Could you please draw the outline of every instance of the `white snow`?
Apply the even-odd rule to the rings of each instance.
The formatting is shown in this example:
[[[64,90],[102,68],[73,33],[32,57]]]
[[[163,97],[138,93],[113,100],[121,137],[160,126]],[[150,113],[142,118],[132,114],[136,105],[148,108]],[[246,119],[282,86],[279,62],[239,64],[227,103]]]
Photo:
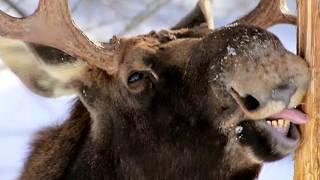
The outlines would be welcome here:
[[[236,50],[232,47],[228,45],[227,48],[227,54],[233,56],[237,55]]]

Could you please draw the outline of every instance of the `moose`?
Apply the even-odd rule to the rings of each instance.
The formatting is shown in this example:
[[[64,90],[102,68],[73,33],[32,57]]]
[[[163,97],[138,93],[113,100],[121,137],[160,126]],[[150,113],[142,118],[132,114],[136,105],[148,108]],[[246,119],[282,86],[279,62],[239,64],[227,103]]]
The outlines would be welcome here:
[[[209,0],[200,0],[193,10],[172,28],[133,37],[113,37],[109,42],[99,43],[91,41],[74,23],[70,14],[67,0],[40,0],[38,7],[33,15],[22,18],[14,18],[0,11],[0,37],[10,38],[2,41],[9,43],[1,51],[1,58],[31,91],[37,94],[48,97],[55,97],[73,94],[77,95],[69,118],[62,124],[40,131],[35,137],[32,148],[20,178],[24,180],[89,179],[117,179],[121,180],[168,179],[248,180],[257,178],[263,163],[278,160],[294,151],[301,141],[298,125],[308,122],[307,115],[298,109],[309,86],[310,74],[307,63],[301,58],[287,51],[276,36],[264,29],[278,23],[295,23],[295,18],[286,11],[284,0],[262,0],[253,11],[231,24],[215,29]],[[16,50],[9,39],[23,40],[29,49]],[[19,56],[18,53],[32,53],[32,56]]]

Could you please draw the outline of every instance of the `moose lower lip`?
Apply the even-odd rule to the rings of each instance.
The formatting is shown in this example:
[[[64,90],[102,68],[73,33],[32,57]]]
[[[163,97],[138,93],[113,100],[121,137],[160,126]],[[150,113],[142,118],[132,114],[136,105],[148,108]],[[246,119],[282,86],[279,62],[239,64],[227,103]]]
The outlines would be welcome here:
[[[286,109],[279,113],[275,115],[270,116],[270,118],[267,118],[265,121],[273,131],[272,132],[273,135],[278,136],[283,136],[284,140],[286,139],[291,140],[295,140],[299,141],[300,137],[300,132],[299,134],[298,128],[296,124],[300,124],[305,123],[308,121],[307,115],[300,109],[298,108],[294,108],[296,109]]]
[[[280,127],[276,126],[273,126],[268,123],[269,120],[265,120],[265,123],[268,124],[269,128],[265,128],[269,131],[271,131],[271,135],[274,136],[275,139],[277,139],[277,141],[290,146],[296,146],[300,140],[300,133],[296,124],[290,123],[285,127],[286,132],[282,131],[278,129]],[[276,121],[280,121],[278,120],[272,120],[272,122]]]
[[[279,132],[277,129],[267,123],[267,120],[263,120],[255,121],[247,120],[249,121],[243,121],[239,124],[242,128],[239,134],[239,139],[244,143],[251,145],[255,145],[256,142],[261,142],[257,148],[260,149],[264,145],[272,150],[273,154],[278,155],[282,157],[291,153],[298,147],[300,140],[300,133],[298,129],[297,125],[293,124],[294,123],[289,123],[288,128],[288,132],[286,133]]]

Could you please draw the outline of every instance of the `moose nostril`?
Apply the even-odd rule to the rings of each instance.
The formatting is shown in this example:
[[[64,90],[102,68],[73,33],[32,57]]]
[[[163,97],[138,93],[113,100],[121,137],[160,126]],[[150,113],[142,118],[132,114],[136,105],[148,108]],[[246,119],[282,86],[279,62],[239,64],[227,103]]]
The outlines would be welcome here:
[[[246,108],[246,109],[250,111],[258,109],[260,105],[259,101],[254,97],[252,95],[248,95],[244,97],[241,97],[241,99],[243,103],[243,104]]]

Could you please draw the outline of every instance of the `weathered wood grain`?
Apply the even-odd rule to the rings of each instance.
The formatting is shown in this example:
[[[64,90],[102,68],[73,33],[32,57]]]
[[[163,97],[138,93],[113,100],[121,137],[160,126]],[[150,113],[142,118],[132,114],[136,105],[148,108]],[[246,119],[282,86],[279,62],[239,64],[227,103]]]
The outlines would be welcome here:
[[[307,60],[311,68],[312,73],[312,77],[310,89],[306,98],[305,111],[309,114],[311,122],[301,127],[303,139],[302,144],[296,153],[295,166],[295,180],[320,180],[320,0],[297,0],[298,14],[298,53]]]

